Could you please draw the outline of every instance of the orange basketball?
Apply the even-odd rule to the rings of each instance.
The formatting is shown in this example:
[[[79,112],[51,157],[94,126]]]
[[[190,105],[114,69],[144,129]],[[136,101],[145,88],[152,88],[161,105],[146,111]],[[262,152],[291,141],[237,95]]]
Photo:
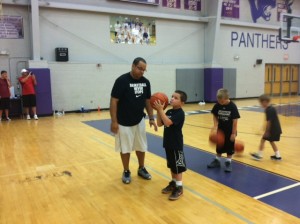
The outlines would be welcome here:
[[[154,106],[154,102],[156,101],[160,101],[162,105],[163,104],[164,104],[164,108],[165,110],[169,103],[169,100],[167,96],[165,96],[167,95],[161,92],[156,92],[158,93],[155,93],[151,96],[150,101],[150,103],[153,109],[154,108],[155,110]]]
[[[225,136],[222,130],[218,130],[217,132],[211,132],[209,136],[209,141],[213,143],[218,145],[218,147],[222,147],[224,144],[225,140]]]
[[[240,154],[244,152],[244,143],[242,141],[236,140],[235,143],[234,147],[235,151],[235,152]]]

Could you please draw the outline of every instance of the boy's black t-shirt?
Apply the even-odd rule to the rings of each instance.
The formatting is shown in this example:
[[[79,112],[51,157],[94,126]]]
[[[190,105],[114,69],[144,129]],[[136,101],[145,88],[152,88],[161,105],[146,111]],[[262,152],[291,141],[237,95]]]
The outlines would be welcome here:
[[[240,115],[236,105],[231,101],[226,105],[222,105],[218,103],[215,104],[211,112],[213,114],[217,117],[218,121],[218,128],[220,129],[224,132],[225,136],[230,136],[232,133],[233,124],[233,120],[236,119],[240,118]]]
[[[184,122],[185,118],[185,114],[181,107],[180,109],[171,109],[166,112],[166,116],[174,123],[171,126],[167,127],[165,125],[164,130],[163,147],[169,149],[177,149],[182,150],[183,148],[183,138],[182,129]]]
[[[115,98],[119,99],[117,110],[117,117],[119,125],[128,126],[133,126],[138,124],[142,119],[145,116],[144,109],[146,105],[146,99],[150,99],[151,95],[151,88],[149,80],[143,77],[138,80],[133,78],[130,73],[125,73],[127,74],[122,75],[116,80],[112,89],[111,96]]]
[[[270,133],[272,136],[275,135],[279,135],[283,132],[282,131],[279,119],[277,113],[276,109],[272,106],[270,106],[265,109],[266,117],[267,121],[270,121],[271,125],[270,129]]]

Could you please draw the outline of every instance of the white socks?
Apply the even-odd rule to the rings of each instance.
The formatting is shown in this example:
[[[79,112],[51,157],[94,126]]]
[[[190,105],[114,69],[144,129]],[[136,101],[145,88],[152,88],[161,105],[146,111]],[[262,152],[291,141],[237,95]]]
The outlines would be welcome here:
[[[279,150],[275,152],[275,156],[278,158],[281,157],[280,154]]]
[[[226,158],[226,163],[227,161],[230,162],[233,160],[231,158]],[[221,157],[216,156],[216,158],[215,159],[219,161],[221,160]]]
[[[176,186],[182,186],[183,185],[182,181],[176,181]]]

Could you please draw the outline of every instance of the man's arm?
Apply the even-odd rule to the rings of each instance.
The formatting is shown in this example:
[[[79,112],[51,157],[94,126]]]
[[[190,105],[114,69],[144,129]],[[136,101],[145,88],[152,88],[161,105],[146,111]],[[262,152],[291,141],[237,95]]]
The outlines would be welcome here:
[[[161,118],[159,113],[157,113],[157,126],[160,127],[164,125]]]
[[[154,126],[154,130],[156,131],[158,130],[157,125],[154,119],[153,112],[153,108],[152,108],[150,103],[150,99],[146,99],[146,109],[149,119],[149,121],[150,127]]]
[[[112,97],[111,96],[110,104],[110,108],[111,124],[111,132],[115,134],[119,133],[118,132],[119,126],[117,118],[117,107],[119,99]]]
[[[36,78],[34,74],[32,74],[32,78],[34,86],[38,85],[37,84]]]
[[[20,83],[25,83],[31,75],[27,75],[27,76],[23,78],[22,76],[19,80]]]
[[[9,78],[6,79],[8,86],[9,89],[11,87],[11,83],[9,79]]]

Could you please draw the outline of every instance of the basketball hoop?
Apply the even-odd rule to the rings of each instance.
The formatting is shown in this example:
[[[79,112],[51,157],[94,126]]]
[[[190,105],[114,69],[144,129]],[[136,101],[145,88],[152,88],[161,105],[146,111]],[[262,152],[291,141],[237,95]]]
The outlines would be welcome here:
[[[294,42],[300,42],[300,36],[298,35],[299,36],[294,36],[293,39]]]

